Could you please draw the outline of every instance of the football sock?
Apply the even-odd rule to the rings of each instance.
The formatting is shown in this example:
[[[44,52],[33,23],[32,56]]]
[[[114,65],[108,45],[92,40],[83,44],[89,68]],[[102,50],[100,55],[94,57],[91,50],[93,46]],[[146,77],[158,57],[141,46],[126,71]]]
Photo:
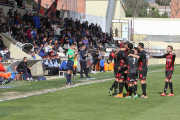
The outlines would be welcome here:
[[[70,81],[69,79],[71,78],[69,78],[70,74],[67,74],[67,83],[71,82]]]
[[[117,81],[114,81],[114,82],[111,87],[110,90],[112,90],[114,88]]]
[[[173,95],[173,87],[172,82],[169,83],[170,91]]]
[[[119,82],[115,81],[115,86],[114,84],[115,90],[115,94],[117,94],[118,83]]]
[[[164,93],[166,93],[168,86],[168,82],[165,82]]]
[[[127,92],[129,92],[129,89],[127,83],[125,83],[125,87]]]
[[[130,97],[132,94],[132,92],[130,88],[129,91],[130,92],[129,95]]]
[[[146,96],[146,83],[145,83],[143,84],[142,85],[143,95]]]
[[[134,95],[136,95],[133,85],[132,87],[131,85],[130,89]]]
[[[71,74],[69,74],[69,81],[71,84]]]
[[[137,85],[138,84],[134,85],[134,88],[136,92],[137,90]]]
[[[121,81],[119,84],[119,94],[123,93],[122,92],[123,87],[123,83]]]

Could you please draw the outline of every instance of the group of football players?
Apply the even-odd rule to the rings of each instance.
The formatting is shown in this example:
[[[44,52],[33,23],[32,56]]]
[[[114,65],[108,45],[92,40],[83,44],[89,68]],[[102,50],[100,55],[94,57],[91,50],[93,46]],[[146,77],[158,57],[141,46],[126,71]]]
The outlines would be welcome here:
[[[133,44],[128,42],[124,42],[123,44],[123,48],[117,51],[115,51],[114,64],[115,64],[114,68],[115,80],[112,85],[108,90],[108,91],[112,96],[113,94],[112,90],[114,89],[114,97],[123,97],[123,88],[124,86],[127,92],[125,98],[131,98],[135,99],[139,97],[136,93],[137,91],[137,86],[138,74],[142,89],[142,96],[139,98],[147,98],[146,89],[146,85],[147,65],[146,52],[144,49],[144,44],[139,42],[138,47],[133,47]],[[150,57],[159,58],[166,58],[166,75],[164,92],[160,95],[162,96],[166,96],[166,91],[169,83],[170,88],[170,92],[172,92],[167,96],[174,96],[172,88],[172,84],[171,77],[174,70],[175,53],[174,55],[172,52],[173,49],[172,46],[168,46],[167,49],[167,51],[168,53],[162,56],[152,56]],[[117,93],[118,87],[119,85],[119,94]],[[134,94],[133,96],[131,95]]]

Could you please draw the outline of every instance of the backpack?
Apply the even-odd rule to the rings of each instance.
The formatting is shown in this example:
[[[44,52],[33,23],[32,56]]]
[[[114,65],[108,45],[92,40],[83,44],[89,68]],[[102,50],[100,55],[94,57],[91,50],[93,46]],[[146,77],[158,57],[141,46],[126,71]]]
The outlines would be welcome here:
[[[42,81],[46,80],[46,77],[40,76],[42,77],[38,77],[38,81]]]
[[[61,70],[67,69],[67,62],[65,61],[63,61],[60,67],[60,71]]]

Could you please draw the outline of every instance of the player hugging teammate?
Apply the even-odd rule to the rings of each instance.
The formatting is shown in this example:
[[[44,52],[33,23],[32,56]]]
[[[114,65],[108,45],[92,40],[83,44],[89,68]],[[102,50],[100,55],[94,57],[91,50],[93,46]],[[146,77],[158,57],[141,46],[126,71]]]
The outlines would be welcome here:
[[[134,44],[125,42],[124,44],[124,48],[120,49],[117,53],[116,51],[115,64],[115,66],[114,71],[116,80],[114,82],[110,89],[108,89],[108,90],[111,96],[112,94],[112,89],[115,88],[114,98],[115,97],[123,97],[123,85],[125,86],[127,93],[125,98],[131,98],[132,93],[134,94],[133,99],[137,98],[138,96],[135,91],[137,91],[137,82],[138,70],[136,69],[139,69],[139,79],[141,83],[143,92],[141,98],[147,98],[146,91],[146,81],[145,83],[147,72],[146,57],[146,53],[144,49],[144,45],[143,43],[139,43],[138,45],[138,49],[136,48],[135,47],[133,51],[133,45]],[[117,94],[118,82],[119,84],[119,94]],[[138,65],[138,58],[139,60],[139,68]],[[138,50],[140,51],[138,54]]]

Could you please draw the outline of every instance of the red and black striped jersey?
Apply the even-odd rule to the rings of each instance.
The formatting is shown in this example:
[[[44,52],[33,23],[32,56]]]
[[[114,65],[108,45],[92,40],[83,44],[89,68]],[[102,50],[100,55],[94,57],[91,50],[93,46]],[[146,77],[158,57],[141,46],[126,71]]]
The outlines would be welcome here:
[[[165,54],[162,56],[152,56],[155,58],[166,58],[166,71],[174,71],[174,64],[176,56],[174,53],[172,54]]]
[[[125,51],[119,51],[118,55],[117,56],[120,61],[119,65],[120,63],[120,67],[124,67],[127,55],[127,52]]]
[[[147,70],[146,59],[146,54],[145,50],[141,50],[143,51],[139,51],[141,52],[138,54],[140,58],[139,59],[139,68],[138,66],[139,70]]]

